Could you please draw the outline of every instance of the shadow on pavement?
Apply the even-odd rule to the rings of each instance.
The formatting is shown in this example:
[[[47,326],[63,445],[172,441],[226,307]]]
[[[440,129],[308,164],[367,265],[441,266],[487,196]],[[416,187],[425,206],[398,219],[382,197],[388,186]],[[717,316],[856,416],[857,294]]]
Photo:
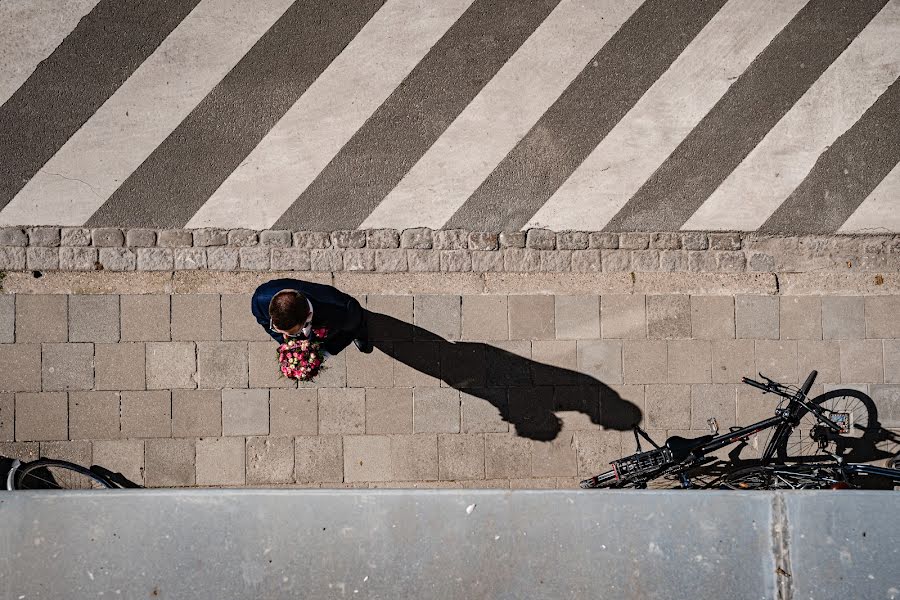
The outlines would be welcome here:
[[[578,412],[587,416],[591,422],[606,429],[629,430],[642,419],[640,408],[597,379],[578,372],[537,362],[531,359],[485,343],[447,340],[430,331],[384,314],[368,312],[370,337],[375,348],[418,372],[441,380],[448,386],[487,401],[497,408],[502,418],[513,425],[518,436],[544,441],[555,439],[563,426],[556,412]]]

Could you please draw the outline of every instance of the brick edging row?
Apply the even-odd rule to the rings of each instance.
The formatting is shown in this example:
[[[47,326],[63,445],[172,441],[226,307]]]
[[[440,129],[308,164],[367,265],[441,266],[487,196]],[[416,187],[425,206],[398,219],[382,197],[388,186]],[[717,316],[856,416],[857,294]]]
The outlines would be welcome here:
[[[385,229],[323,232],[279,230],[215,229],[177,230],[59,227],[0,228],[0,271],[94,271],[253,270],[336,272],[340,271],[405,272],[798,272],[822,270],[839,271],[900,271],[900,235],[832,236],[775,236],[730,232],[678,232],[630,233],[529,230],[525,232],[487,232],[417,228],[403,230]]]

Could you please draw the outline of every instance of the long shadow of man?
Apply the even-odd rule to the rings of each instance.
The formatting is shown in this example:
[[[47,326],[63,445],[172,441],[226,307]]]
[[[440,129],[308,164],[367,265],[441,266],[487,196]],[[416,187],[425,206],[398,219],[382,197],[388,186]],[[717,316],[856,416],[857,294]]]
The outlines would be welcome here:
[[[517,435],[535,440],[546,441],[554,439],[562,428],[557,412],[576,411],[588,416],[591,422],[608,429],[628,430],[641,421],[642,411],[599,380],[578,372],[537,362],[509,351],[479,342],[449,341],[425,329],[384,314],[368,312],[370,337],[375,347],[387,355],[421,373],[441,380],[448,386],[485,400],[495,406],[503,419],[513,425]]]

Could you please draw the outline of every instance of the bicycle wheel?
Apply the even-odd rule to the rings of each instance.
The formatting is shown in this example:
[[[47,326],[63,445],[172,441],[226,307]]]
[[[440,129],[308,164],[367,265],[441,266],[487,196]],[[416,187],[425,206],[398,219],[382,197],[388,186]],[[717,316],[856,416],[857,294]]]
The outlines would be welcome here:
[[[800,408],[798,425],[790,435],[783,438],[776,450],[776,454],[781,461],[801,462],[819,460],[831,453],[835,453],[853,462],[862,462],[873,459],[876,455],[876,439],[880,428],[877,417],[877,409],[872,399],[866,394],[856,389],[837,389],[822,394],[809,401],[823,409],[824,415],[842,428],[840,433],[835,432],[819,422],[817,418],[805,408]],[[820,440],[825,443],[824,449],[820,447]]]
[[[817,466],[796,465],[792,466],[756,466],[736,470],[723,477],[720,485],[728,489],[743,490],[792,490],[827,489],[844,481],[839,468],[828,466]]]
[[[39,460],[22,465],[14,477],[14,488],[18,490],[43,489],[106,489],[114,487],[111,483],[101,476],[79,465],[65,461],[49,459],[39,459]]]

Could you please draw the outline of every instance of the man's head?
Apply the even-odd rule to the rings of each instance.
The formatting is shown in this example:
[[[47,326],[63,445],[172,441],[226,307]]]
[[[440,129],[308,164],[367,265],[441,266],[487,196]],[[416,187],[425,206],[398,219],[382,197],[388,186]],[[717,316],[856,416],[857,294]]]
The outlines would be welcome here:
[[[309,305],[305,296],[296,290],[286,289],[275,294],[269,304],[269,311],[272,327],[278,332],[289,335],[297,334],[304,326],[309,315]]]

